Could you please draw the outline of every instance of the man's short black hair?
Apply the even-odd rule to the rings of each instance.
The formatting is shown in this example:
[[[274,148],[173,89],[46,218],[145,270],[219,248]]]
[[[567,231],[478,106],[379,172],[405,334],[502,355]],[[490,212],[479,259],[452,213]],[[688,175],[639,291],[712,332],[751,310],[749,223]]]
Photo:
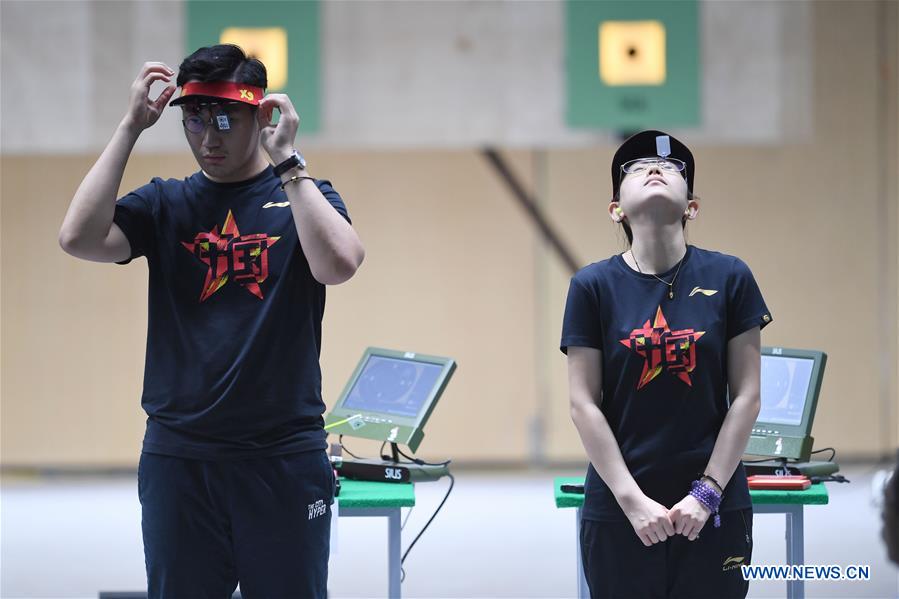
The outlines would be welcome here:
[[[267,89],[267,72],[263,63],[255,58],[248,57],[239,46],[232,44],[222,44],[200,48],[184,59],[179,66],[179,71],[176,84],[180,87],[190,81],[206,82],[231,80]]]

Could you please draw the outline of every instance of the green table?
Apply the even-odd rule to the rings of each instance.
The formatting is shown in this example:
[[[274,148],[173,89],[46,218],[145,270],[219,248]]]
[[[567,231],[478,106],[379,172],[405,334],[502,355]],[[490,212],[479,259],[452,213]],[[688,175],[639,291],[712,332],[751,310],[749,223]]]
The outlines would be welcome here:
[[[804,505],[826,505],[829,501],[827,490],[823,483],[818,483],[803,491],[759,490],[750,490],[754,514],[785,514],[786,561],[788,565],[804,565]],[[578,477],[557,477],[554,481],[554,495],[557,508],[576,508],[576,541],[578,597],[589,597],[589,592],[584,575],[581,560],[579,540],[579,532],[584,495],[562,492],[561,484],[584,484],[584,477]],[[804,580],[787,580],[787,599],[802,599],[804,595]]]
[[[341,489],[337,501],[339,517],[386,517],[388,521],[388,597],[399,599],[401,595],[401,508],[415,506],[414,483],[387,483],[351,480],[340,478]]]
[[[830,501],[824,483],[817,483],[802,491],[764,490],[750,490],[754,514],[770,514],[785,513],[786,560],[788,565],[804,565],[804,505],[825,505]],[[800,599],[804,597],[804,580],[787,580],[787,599]]]

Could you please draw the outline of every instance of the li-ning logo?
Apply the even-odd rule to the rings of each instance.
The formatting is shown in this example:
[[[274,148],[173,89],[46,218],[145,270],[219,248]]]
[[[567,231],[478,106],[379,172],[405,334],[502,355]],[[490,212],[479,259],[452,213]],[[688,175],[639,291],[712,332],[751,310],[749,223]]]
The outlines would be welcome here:
[[[252,101],[254,100],[254,96],[253,92],[246,89],[241,89],[240,92],[240,98],[242,99],[246,99]]]
[[[736,569],[740,567],[743,563],[746,557],[742,556],[738,556],[736,557],[730,557],[725,560],[722,567],[722,571],[726,571]]]
[[[289,200],[284,202],[268,202],[262,206],[264,207],[262,208],[284,207],[288,207],[290,204]]]
[[[717,293],[717,290],[709,290],[703,289],[697,286],[690,292],[689,297],[691,297],[698,293],[701,293],[706,296],[711,296]]]
[[[318,500],[311,504],[308,505],[308,520],[313,520],[311,519],[317,518],[323,515],[327,512],[327,504],[322,500]]]

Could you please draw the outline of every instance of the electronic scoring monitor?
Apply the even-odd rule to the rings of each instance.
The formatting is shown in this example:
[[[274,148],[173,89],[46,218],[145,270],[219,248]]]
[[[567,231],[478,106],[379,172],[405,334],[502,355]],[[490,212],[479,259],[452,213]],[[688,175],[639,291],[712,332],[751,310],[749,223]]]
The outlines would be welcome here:
[[[333,409],[326,417],[326,427],[332,433],[403,444],[416,451],[423,437],[423,428],[456,368],[455,360],[449,358],[370,347],[364,353]]]
[[[813,442],[811,431],[827,358],[825,352],[763,346],[761,360],[761,410],[752,431],[746,453],[755,455],[808,461]]]

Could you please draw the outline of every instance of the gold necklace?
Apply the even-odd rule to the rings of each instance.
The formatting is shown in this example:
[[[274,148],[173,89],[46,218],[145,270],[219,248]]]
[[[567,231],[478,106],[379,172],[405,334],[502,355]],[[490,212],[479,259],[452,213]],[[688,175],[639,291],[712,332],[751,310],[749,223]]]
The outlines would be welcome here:
[[[679,273],[680,268],[684,259],[686,256],[686,251],[678,263],[676,272],[670,283],[652,273],[644,273],[641,268],[632,249],[631,248],[630,252],[636,266],[641,274],[649,274],[661,282],[667,285],[669,289],[668,296],[670,300],[674,299],[673,285]]]

